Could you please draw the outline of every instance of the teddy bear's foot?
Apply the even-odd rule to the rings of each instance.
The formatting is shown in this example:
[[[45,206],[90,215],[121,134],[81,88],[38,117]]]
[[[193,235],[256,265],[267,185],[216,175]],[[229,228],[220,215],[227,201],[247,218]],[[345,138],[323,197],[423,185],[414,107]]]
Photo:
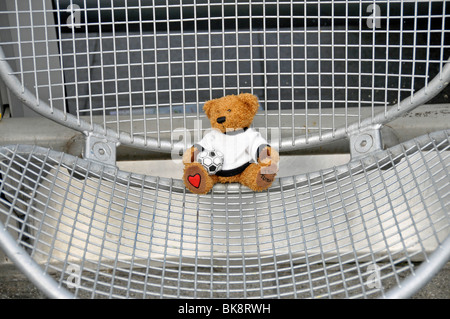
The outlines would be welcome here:
[[[185,185],[187,189],[189,189],[192,193],[199,194],[204,194],[208,193],[215,183],[213,178],[209,175],[200,163],[192,163],[186,165],[184,170],[183,179]]]
[[[262,166],[257,164],[252,164],[242,173],[240,182],[244,185],[250,188],[255,191],[263,191],[269,188],[272,184],[276,176],[276,172],[277,172],[276,168]]]
[[[261,172],[258,172],[256,179],[256,184],[259,190],[265,190],[269,188],[272,184],[276,176],[276,174],[264,174],[260,171]]]

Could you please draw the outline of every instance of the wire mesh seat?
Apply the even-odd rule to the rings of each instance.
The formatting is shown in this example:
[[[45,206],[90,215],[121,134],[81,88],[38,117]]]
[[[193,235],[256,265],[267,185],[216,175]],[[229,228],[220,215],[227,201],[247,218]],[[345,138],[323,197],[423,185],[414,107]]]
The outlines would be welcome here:
[[[420,138],[340,167],[309,174],[279,179],[274,187],[262,194],[235,188],[219,187],[210,195],[195,196],[186,191],[181,181],[128,173],[51,150],[32,146],[12,146],[1,149],[2,194],[0,214],[2,222],[1,235],[6,250],[26,257],[17,264],[26,269],[32,262],[38,264],[31,277],[52,296],[66,296],[71,292],[77,297],[204,297],[208,298],[221,297],[367,297],[396,295],[407,296],[414,291],[406,289],[398,291],[404,278],[413,277],[417,284],[425,279],[417,274],[431,264],[438,269],[450,255],[450,224],[448,195],[450,162],[449,149],[449,130]],[[50,286],[42,281],[43,269],[54,282]],[[417,260],[425,260],[424,265],[417,268]],[[427,279],[434,271],[424,270]]]
[[[82,158],[34,145],[9,145],[0,147],[0,246],[23,272],[50,297],[125,298],[179,297],[188,298],[310,298],[407,297],[414,293],[448,260],[450,252],[449,181],[449,130],[434,132],[384,150],[381,127],[426,102],[446,102],[440,94],[450,81],[449,9],[446,1],[254,1],[250,2],[180,1],[138,1],[15,0],[0,4],[0,75],[12,96],[35,112],[87,136]],[[196,141],[208,126],[201,106],[205,100],[242,92],[251,92],[259,97],[260,109],[253,124],[281,154],[322,147],[342,141],[350,145],[352,160],[346,165],[278,178],[266,192],[257,193],[237,184],[215,185],[210,194],[198,196],[187,192],[181,180],[121,171],[116,165],[116,149],[119,145],[170,154],[173,158]]]

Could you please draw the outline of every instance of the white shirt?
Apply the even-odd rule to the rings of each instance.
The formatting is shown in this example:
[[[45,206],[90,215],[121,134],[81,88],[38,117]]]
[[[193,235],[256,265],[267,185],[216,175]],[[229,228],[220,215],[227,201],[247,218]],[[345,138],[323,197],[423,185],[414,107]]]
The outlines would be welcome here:
[[[257,156],[258,148],[262,145],[267,145],[267,141],[263,138],[259,132],[249,127],[248,129],[240,131],[232,131],[225,134],[218,130],[213,130],[205,135],[201,141],[197,144],[207,150],[218,150],[224,154],[224,160],[222,170],[229,170],[237,168],[249,162],[257,162]]]

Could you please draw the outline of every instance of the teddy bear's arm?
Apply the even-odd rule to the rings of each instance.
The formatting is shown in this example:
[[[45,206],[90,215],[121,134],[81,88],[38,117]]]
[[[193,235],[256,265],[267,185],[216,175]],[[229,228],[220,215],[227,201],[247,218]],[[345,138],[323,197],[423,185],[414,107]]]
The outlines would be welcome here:
[[[195,162],[198,154],[199,153],[203,150],[203,149],[204,148],[197,144],[195,144],[190,148],[185,151],[183,155],[183,162],[184,164],[191,163]]]
[[[274,149],[268,145],[262,145],[258,150],[258,155],[257,160],[258,158],[258,163],[264,166],[268,166],[279,163],[279,153]]]
[[[196,162],[197,154],[205,150],[210,150],[214,149],[213,144],[212,144],[214,140],[214,131],[206,134],[201,141],[194,144],[191,148],[186,150],[183,155],[183,162],[184,164]]]
[[[258,161],[258,162],[262,167],[261,173],[266,174],[276,174],[278,171],[279,154],[276,150],[271,147],[267,145],[262,148],[263,149],[259,152]]]

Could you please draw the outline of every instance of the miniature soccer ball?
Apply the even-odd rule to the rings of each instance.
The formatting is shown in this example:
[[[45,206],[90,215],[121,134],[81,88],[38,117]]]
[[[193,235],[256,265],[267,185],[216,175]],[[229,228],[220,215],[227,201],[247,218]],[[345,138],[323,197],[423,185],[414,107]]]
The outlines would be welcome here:
[[[213,175],[215,174],[222,169],[224,156],[220,151],[213,150],[209,151],[205,150],[198,154],[197,159],[207,171],[209,175]]]

